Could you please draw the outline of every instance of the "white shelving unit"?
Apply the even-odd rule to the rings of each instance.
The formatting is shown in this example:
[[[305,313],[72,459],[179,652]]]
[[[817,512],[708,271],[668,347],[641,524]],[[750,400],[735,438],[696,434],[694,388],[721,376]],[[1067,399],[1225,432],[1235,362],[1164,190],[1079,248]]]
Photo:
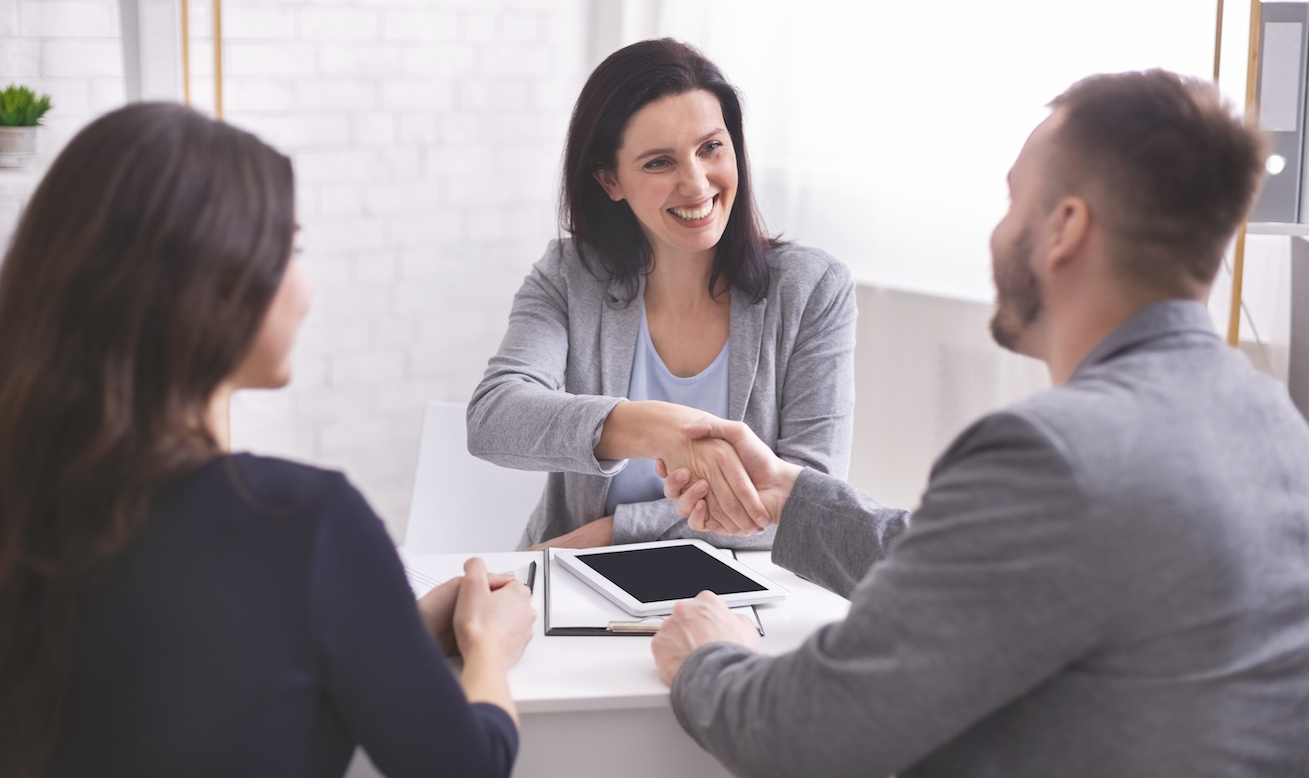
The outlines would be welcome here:
[[[1309,224],[1266,222],[1252,222],[1247,225],[1247,234],[1296,236],[1309,237]]]

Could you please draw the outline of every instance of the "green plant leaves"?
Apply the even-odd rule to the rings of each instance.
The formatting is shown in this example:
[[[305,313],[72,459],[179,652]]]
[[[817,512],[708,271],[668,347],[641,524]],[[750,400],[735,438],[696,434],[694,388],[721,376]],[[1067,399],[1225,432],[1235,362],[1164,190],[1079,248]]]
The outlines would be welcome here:
[[[38,98],[32,90],[26,87],[11,85],[0,92],[0,126],[38,126],[42,117],[52,107],[49,95],[43,95]]]

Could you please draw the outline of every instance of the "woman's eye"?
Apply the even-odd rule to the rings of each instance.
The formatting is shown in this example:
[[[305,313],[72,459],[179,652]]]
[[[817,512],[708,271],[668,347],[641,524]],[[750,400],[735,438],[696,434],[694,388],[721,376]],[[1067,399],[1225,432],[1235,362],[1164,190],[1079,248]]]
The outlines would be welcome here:
[[[648,162],[643,167],[650,170],[659,169],[669,166],[668,160],[664,159],[656,159]]]
[[[724,145],[721,141],[711,141],[704,146],[704,153],[711,153],[720,150]]]

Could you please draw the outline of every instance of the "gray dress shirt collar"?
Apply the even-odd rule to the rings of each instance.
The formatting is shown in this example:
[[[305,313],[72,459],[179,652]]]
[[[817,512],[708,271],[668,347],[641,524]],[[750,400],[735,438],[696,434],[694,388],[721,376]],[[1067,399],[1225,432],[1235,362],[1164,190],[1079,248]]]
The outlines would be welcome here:
[[[1133,350],[1144,343],[1158,338],[1183,333],[1197,333],[1217,339],[1218,335],[1206,306],[1194,300],[1175,299],[1149,305],[1130,316],[1104,339],[1089,351],[1069,378],[1074,379],[1081,373],[1101,363],[1106,362],[1125,352]]]

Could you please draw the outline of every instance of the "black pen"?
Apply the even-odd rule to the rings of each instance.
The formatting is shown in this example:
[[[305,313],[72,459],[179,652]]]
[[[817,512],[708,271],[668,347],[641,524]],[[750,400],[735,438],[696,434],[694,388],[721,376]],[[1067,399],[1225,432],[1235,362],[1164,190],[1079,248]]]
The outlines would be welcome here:
[[[532,561],[529,566],[528,574],[526,584],[530,592],[534,593],[534,585],[537,569],[537,565],[536,561]]]

